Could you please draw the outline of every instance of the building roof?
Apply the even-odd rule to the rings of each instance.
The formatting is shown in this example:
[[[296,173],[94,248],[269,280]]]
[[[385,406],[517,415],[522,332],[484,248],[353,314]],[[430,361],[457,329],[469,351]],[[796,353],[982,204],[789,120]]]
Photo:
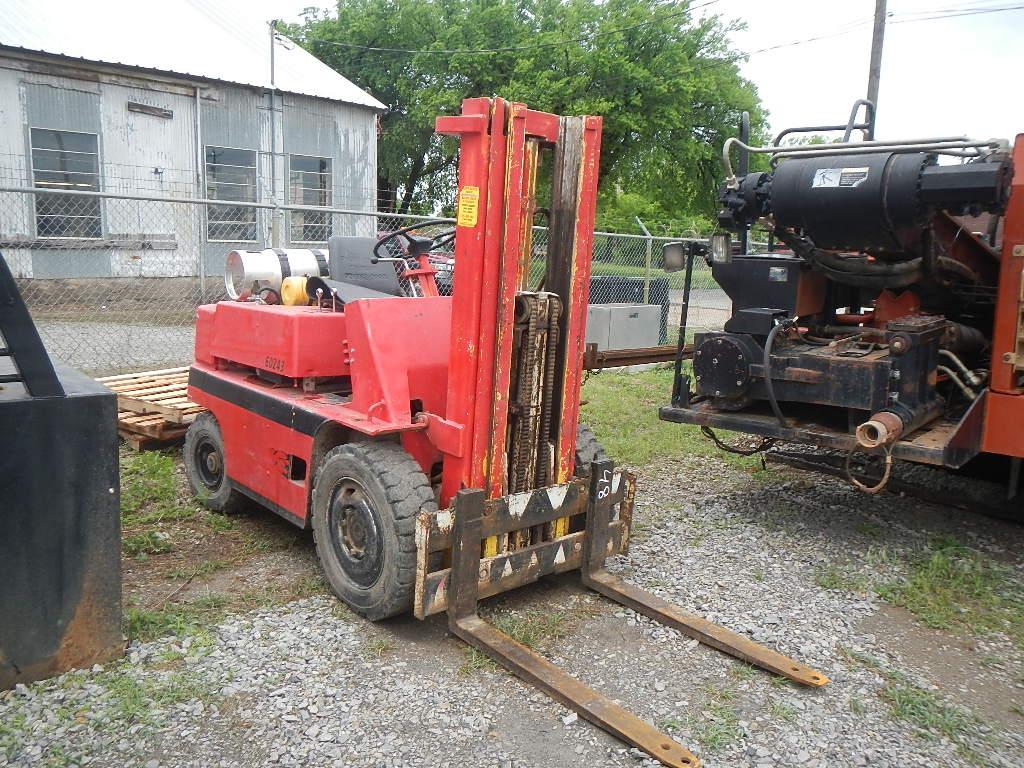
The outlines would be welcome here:
[[[0,46],[96,62],[269,89],[271,85],[271,55],[270,32],[267,22],[246,9],[245,4],[210,0],[101,0],[5,0],[0,19]],[[284,36],[278,35],[274,45],[274,86],[281,91],[337,101],[377,109],[386,108],[379,101]]]

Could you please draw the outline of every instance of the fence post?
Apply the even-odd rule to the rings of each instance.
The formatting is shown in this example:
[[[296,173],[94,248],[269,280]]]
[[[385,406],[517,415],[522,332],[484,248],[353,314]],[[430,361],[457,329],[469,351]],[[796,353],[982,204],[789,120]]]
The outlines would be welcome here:
[[[645,268],[644,281],[643,300],[645,304],[649,304],[650,285],[651,281],[652,255],[653,242],[651,234],[640,218],[641,217],[637,216],[635,218],[645,237],[646,248],[645,257]]]

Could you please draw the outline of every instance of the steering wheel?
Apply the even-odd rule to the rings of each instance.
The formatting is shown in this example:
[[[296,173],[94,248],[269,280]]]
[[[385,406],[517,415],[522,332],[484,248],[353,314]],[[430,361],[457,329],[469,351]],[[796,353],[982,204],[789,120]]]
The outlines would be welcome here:
[[[455,237],[455,228],[446,229],[431,237],[425,237],[412,234],[413,231],[427,226],[438,224],[451,224],[450,220],[442,219],[422,221],[387,234],[376,242],[372,250],[371,263],[375,264],[382,260],[395,260],[390,257],[381,255],[381,249],[387,244],[399,237],[403,238],[407,244],[407,258],[413,258],[444,246],[452,242]]]

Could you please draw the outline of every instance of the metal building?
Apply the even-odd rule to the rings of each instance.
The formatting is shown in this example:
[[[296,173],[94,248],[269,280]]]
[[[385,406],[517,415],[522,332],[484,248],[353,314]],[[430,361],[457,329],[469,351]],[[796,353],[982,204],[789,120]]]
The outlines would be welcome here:
[[[360,221],[328,212],[274,209],[250,204],[300,205],[373,211],[375,206],[377,115],[385,106],[260,20],[228,12],[223,3],[196,0],[156,3],[110,0],[100,4],[69,0],[6,0],[0,19],[0,191],[0,233],[0,247],[17,278],[187,277],[221,272],[225,252],[237,247],[323,243],[331,233],[346,233]],[[223,204],[181,205],[136,199],[145,196],[216,200]],[[12,190],[29,187],[46,192],[18,193]],[[96,196],[60,194],[69,191],[90,192]]]

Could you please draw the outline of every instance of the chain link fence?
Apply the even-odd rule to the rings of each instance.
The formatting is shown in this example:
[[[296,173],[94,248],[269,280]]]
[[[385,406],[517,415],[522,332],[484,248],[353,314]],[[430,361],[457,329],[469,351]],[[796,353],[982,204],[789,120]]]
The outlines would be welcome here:
[[[165,182],[160,195],[125,178],[116,191],[31,189],[0,172],[0,250],[15,275],[48,351],[57,359],[95,376],[187,364],[192,358],[196,306],[225,298],[223,268],[226,255],[234,249],[258,250],[267,247],[325,248],[329,235],[373,237],[434,218],[312,206],[288,206],[186,196],[194,185]],[[647,303],[662,306],[661,342],[675,342],[683,294],[683,274],[662,271],[661,248],[671,239],[624,233],[595,233],[591,295],[592,303]],[[720,328],[731,306],[703,263],[695,264],[689,313],[689,329]],[[531,283],[537,285],[547,252],[547,229],[534,229]]]

